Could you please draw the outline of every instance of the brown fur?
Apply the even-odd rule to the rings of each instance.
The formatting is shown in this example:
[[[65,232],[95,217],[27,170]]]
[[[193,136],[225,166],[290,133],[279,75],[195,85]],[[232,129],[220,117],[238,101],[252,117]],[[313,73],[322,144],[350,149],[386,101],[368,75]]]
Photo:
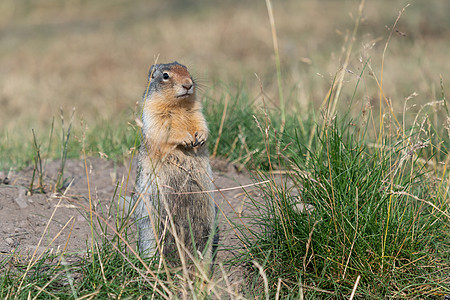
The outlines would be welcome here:
[[[140,250],[147,255],[154,255],[159,239],[164,248],[163,254],[175,264],[179,264],[180,256],[176,242],[176,237],[192,256],[197,256],[196,249],[209,261],[212,257],[212,238],[215,233],[216,210],[212,192],[205,192],[213,189],[209,157],[205,143],[209,133],[200,102],[196,99],[195,84],[186,68],[178,63],[152,66],[149,78],[149,88],[143,100],[143,124],[136,190],[134,201],[138,202],[135,214],[138,225]],[[181,254],[186,259],[186,253]]]

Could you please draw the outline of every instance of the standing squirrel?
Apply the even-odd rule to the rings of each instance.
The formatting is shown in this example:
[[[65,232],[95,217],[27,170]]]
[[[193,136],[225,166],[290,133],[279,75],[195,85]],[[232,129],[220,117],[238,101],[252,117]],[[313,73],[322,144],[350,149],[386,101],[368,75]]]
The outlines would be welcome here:
[[[209,132],[202,110],[201,102],[196,98],[196,84],[186,67],[176,62],[166,64],[155,64],[150,68],[147,89],[142,101],[142,136],[138,159],[138,173],[136,181],[136,191],[133,197],[133,203],[136,207],[134,215],[137,222],[139,238],[139,249],[146,256],[153,256],[159,249],[167,260],[173,265],[180,265],[180,255],[184,255],[184,261],[188,258],[187,251],[194,257],[200,257],[210,263],[213,258],[213,243],[217,246],[218,236],[216,228],[217,209],[213,197],[212,173],[206,143]]]

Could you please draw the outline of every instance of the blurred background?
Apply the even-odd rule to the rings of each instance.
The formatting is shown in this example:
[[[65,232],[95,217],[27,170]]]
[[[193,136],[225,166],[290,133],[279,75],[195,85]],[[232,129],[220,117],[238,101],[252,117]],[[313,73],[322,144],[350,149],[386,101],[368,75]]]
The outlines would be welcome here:
[[[54,0],[1,0],[0,5],[0,138],[3,143],[16,139],[30,141],[32,128],[47,133],[53,117],[59,118],[61,107],[66,113],[76,107],[76,124],[81,120],[92,129],[105,121],[112,126],[132,120],[135,107],[145,89],[148,69],[155,62],[170,62],[175,60],[188,66],[201,85],[200,95],[208,95],[208,101],[220,101],[224,94],[244,90],[256,101],[261,93],[257,75],[261,80],[267,101],[277,108],[278,90],[272,36],[266,4],[264,0],[226,1],[185,0],[174,1],[77,0],[66,1]],[[349,43],[358,12],[359,0],[285,0],[272,2],[281,60],[282,86],[288,107],[295,107],[300,112],[306,106],[320,106],[340,67],[350,43],[353,47],[344,84],[355,86],[363,69],[380,78],[382,55],[390,30],[400,10],[409,3],[394,32],[385,56],[383,79],[384,94],[401,110],[407,97],[416,91],[416,105],[432,101],[441,94],[440,74],[445,87],[449,87],[450,67],[449,51],[450,41],[450,0],[425,1],[419,0],[400,1],[378,0],[366,1],[355,41]],[[373,106],[378,106],[377,81],[364,78],[366,92],[358,97]],[[354,89],[347,90],[350,98]]]

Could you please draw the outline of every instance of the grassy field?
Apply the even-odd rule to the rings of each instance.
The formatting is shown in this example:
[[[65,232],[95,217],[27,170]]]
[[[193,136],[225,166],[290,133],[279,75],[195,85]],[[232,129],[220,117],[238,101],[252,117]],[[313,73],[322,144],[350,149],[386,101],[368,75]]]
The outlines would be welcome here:
[[[144,90],[149,66],[155,62],[178,61],[188,66],[197,80],[211,132],[210,152],[250,170],[258,179],[269,180],[262,189],[264,205],[255,200],[253,222],[259,226],[253,230],[238,225],[246,251],[232,263],[246,266],[248,283],[237,296],[228,290],[230,298],[280,298],[319,299],[370,298],[441,299],[450,292],[450,179],[449,175],[450,121],[448,94],[450,67],[448,52],[450,36],[449,3],[442,1],[288,1],[272,2],[275,26],[271,26],[266,1],[174,1],[170,2],[126,1],[6,1],[0,2],[0,171],[17,170],[32,163],[36,156],[32,128],[43,158],[58,159],[66,148],[68,157],[105,156],[118,162],[129,161],[137,140],[135,117],[139,115],[136,104]],[[175,297],[171,290],[176,286],[169,274],[147,276],[157,267],[140,260],[126,247],[125,241],[117,238],[102,242],[104,247],[92,251],[87,259],[64,268],[47,258],[32,268],[49,270],[42,276],[20,267],[1,274],[0,297],[7,298],[17,290],[21,296],[69,297],[121,295],[132,298],[147,292],[162,298]],[[213,281],[209,285],[195,284],[189,291],[201,298],[216,297]],[[309,204],[315,209],[306,214],[297,210],[298,203]],[[284,175],[281,184],[272,177],[279,171]],[[68,148],[61,146],[68,137]],[[224,130],[219,134],[222,117]]]

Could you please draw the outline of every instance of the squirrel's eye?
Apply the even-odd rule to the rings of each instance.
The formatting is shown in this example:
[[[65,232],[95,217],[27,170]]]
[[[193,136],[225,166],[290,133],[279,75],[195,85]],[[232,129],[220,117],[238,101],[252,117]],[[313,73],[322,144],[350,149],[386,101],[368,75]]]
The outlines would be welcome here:
[[[169,79],[169,74],[167,73],[163,73],[163,79],[165,80]]]

